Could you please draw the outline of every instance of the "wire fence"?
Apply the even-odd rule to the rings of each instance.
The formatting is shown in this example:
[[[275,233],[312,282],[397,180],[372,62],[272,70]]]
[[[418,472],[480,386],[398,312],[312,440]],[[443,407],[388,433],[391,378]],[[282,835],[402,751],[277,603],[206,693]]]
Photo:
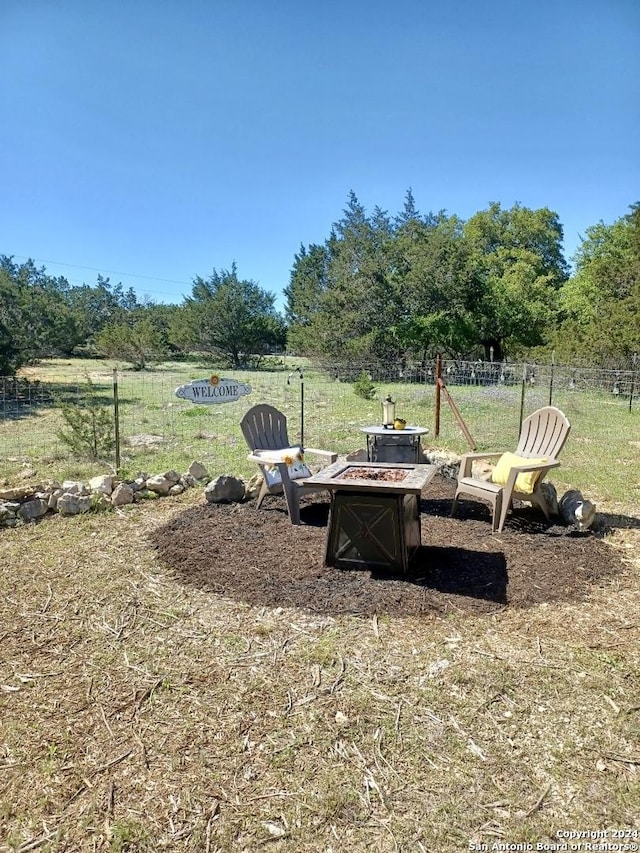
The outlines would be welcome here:
[[[251,385],[251,394],[224,405],[198,405],[176,397],[175,388],[193,379],[206,377],[211,367],[175,363],[166,369],[141,372],[115,370],[96,361],[87,372],[74,370],[73,362],[53,367],[44,364],[20,378],[0,378],[0,477],[8,481],[34,471],[56,477],[83,472],[89,463],[73,452],[62,436],[70,431],[63,415],[62,403],[86,411],[91,393],[111,416],[116,444],[95,464],[130,471],[185,470],[193,459],[201,460],[214,472],[222,467],[238,473],[252,473],[239,424],[244,413],[256,403],[270,403],[288,415],[291,442],[348,453],[366,446],[364,426],[382,423],[381,401],[390,394],[396,403],[397,414],[410,423],[430,428],[430,440],[451,451],[464,452],[468,444],[449,406],[443,401],[438,436],[434,436],[437,364],[308,364],[286,357],[270,369],[255,371],[223,370],[222,375]],[[481,449],[497,449],[517,437],[522,416],[550,402],[562,408],[588,435],[604,435],[613,415],[631,414],[633,430],[639,409],[640,365],[634,361],[630,369],[600,369],[551,364],[515,364],[442,360],[441,376],[472,437]]]

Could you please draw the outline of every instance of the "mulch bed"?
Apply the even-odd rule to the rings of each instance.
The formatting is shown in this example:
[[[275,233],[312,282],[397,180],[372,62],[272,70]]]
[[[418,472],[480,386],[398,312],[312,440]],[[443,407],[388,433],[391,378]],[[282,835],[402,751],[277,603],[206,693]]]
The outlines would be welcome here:
[[[524,608],[545,602],[583,600],[592,585],[602,585],[624,568],[616,552],[595,532],[582,533],[557,525],[548,525],[540,513],[522,505],[509,516],[503,533],[491,534],[489,509],[480,502],[460,500],[457,518],[449,518],[455,485],[451,480],[437,476],[428,486],[422,497],[422,543],[407,577],[326,567],[323,562],[329,501],[323,492],[303,498],[301,509],[302,526],[291,526],[281,497],[268,497],[258,511],[253,500],[244,504],[204,505],[188,509],[156,531],[151,539],[161,560],[171,567],[183,583],[257,606],[298,608],[325,615],[353,614],[359,616],[383,615],[406,616],[464,613],[489,614],[507,606]]]

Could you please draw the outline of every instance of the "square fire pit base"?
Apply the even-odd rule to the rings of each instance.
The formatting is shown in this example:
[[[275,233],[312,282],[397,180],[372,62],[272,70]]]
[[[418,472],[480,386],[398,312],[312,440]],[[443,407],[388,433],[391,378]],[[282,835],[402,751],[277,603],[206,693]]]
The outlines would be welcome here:
[[[384,464],[368,462],[352,464],[345,460],[339,460],[306,480],[307,484],[326,489],[331,493],[331,503],[325,551],[325,564],[334,567],[406,572],[412,559],[421,543],[420,524],[420,498],[422,490],[436,473],[436,466],[420,464]]]
[[[340,568],[347,568],[406,572],[412,559],[421,543],[419,494],[376,494],[337,490],[333,492],[324,564]]]

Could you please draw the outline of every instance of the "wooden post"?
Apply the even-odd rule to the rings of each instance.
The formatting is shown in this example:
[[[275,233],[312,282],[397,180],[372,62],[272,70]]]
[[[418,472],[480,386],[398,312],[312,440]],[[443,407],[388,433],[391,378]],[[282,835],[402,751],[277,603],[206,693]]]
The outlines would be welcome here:
[[[438,439],[440,432],[440,421],[441,399],[441,377],[442,367],[441,356],[439,353],[436,358],[436,370],[435,385],[436,389],[435,408],[435,422],[434,437]]]
[[[437,381],[452,411],[455,418],[467,441],[471,450],[475,451],[477,446],[464,421],[443,380],[440,377]]]

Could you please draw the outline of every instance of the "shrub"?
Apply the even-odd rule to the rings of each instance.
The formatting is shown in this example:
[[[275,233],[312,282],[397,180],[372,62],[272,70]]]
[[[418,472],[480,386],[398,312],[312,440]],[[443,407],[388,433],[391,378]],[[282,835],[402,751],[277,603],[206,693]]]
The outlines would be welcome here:
[[[357,379],[353,384],[353,389],[356,396],[366,400],[371,400],[374,398],[376,391],[376,387],[373,383],[370,376],[364,371],[362,371]]]
[[[85,391],[80,402],[76,403],[60,401],[59,406],[64,421],[69,430],[60,430],[57,434],[58,438],[69,447],[76,457],[87,458],[93,461],[109,456],[115,447],[114,424],[113,414],[101,398],[91,379],[87,377]]]

